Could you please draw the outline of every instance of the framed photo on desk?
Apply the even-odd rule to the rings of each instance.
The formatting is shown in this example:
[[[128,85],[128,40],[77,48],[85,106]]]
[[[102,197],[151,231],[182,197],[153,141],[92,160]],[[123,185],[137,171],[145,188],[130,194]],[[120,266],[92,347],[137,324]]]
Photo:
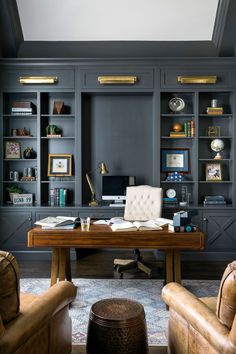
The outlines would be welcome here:
[[[162,148],[161,151],[161,172],[176,172],[189,173],[190,171],[190,162],[189,149],[187,148],[180,149],[166,148]]]

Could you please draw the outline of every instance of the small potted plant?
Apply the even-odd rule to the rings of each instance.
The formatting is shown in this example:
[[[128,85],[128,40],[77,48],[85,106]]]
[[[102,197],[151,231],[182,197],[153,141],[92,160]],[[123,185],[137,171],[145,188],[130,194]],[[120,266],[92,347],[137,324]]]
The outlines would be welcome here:
[[[6,191],[10,193],[9,194],[11,202],[13,202],[13,198],[14,194],[19,194],[23,193],[23,189],[19,187],[16,185],[13,185],[6,187]]]

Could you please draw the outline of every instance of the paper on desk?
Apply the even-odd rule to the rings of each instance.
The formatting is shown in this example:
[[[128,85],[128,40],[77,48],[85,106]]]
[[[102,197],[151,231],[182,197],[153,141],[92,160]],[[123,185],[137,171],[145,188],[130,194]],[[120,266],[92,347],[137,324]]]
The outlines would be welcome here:
[[[106,220],[102,219],[101,220],[97,220],[93,222],[93,224],[102,225],[109,225],[110,224],[110,220]]]

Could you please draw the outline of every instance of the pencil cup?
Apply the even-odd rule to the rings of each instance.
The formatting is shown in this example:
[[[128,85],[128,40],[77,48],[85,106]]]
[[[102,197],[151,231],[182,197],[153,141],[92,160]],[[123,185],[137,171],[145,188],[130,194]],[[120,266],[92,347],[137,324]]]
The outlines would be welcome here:
[[[83,217],[81,218],[80,219],[81,227],[81,231],[89,231],[90,227],[90,217]]]

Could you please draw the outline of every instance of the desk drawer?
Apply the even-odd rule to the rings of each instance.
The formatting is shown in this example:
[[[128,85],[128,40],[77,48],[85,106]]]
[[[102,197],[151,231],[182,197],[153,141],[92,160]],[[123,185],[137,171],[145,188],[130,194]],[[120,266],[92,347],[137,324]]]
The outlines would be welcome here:
[[[153,69],[135,70],[130,70],[119,68],[121,69],[97,70],[93,70],[89,71],[83,70],[81,72],[81,84],[82,88],[90,89],[109,90],[126,89],[130,90],[149,89],[153,89]],[[133,84],[125,84],[121,83],[109,84],[103,84],[99,83],[98,78],[106,76],[113,76],[117,77],[126,76],[124,77],[131,76],[135,76],[138,80]]]

